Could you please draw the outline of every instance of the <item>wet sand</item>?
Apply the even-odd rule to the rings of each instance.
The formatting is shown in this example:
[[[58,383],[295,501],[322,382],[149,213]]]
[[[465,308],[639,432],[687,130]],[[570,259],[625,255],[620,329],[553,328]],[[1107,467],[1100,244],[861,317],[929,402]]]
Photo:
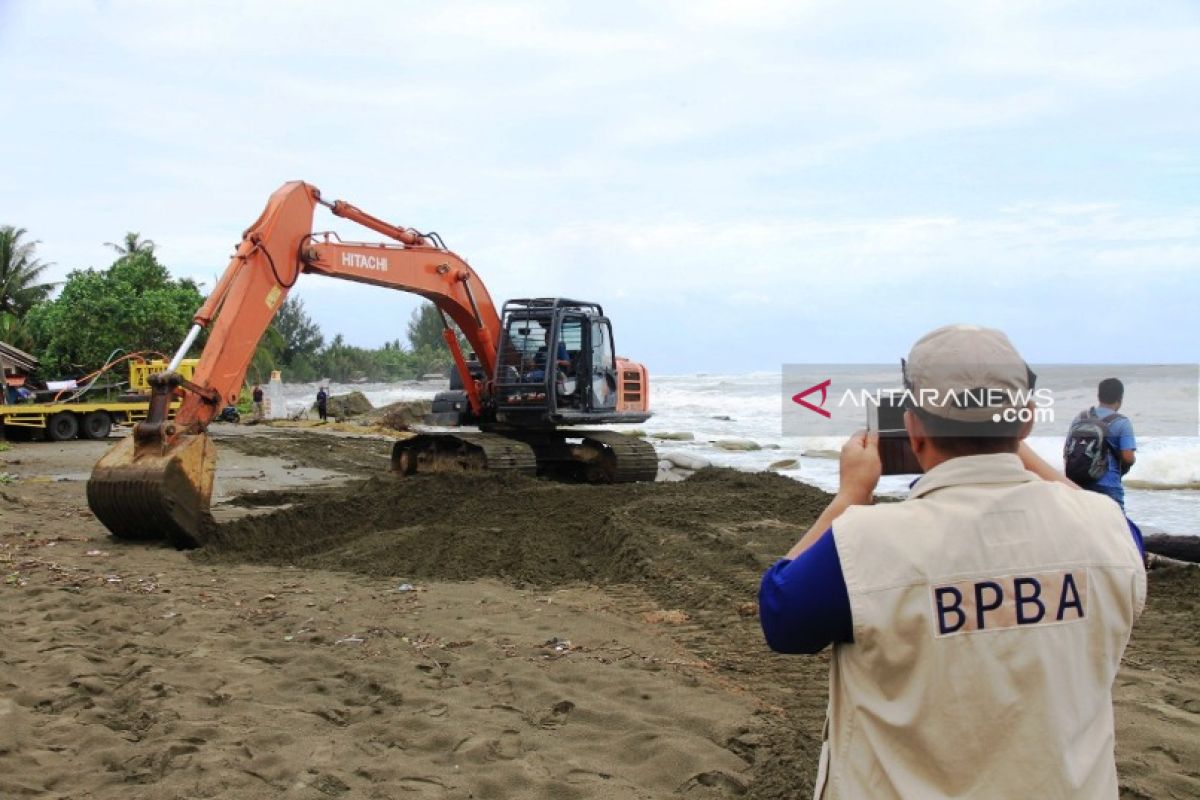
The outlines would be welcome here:
[[[379,477],[389,457],[386,441],[261,428],[216,428],[221,456],[217,487],[219,541],[196,553],[114,542],[86,509],[83,482],[103,443],[13,443],[0,470],[16,477],[0,487],[0,797],[123,798],[383,798],[796,797],[810,793],[826,695],[827,659],[772,656],[761,642],[753,605],[758,573],[797,538],[826,501],[822,493],[778,476],[709,470],[683,483],[616,487],[569,486],[530,480]],[[1200,797],[1200,570],[1153,572],[1150,599],[1117,681],[1118,760],[1124,797]]]

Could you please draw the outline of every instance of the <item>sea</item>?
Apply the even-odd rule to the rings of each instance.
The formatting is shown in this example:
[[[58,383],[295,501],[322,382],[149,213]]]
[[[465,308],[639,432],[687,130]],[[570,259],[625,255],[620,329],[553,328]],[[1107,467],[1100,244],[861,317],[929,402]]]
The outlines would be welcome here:
[[[795,458],[798,467],[780,470],[781,475],[831,491],[837,490],[838,454],[845,436],[785,436],[783,421],[783,375],[778,371],[741,374],[696,374],[653,376],[651,386],[651,419],[638,425],[610,427],[645,430],[661,454],[678,451],[702,457],[715,465],[751,472],[767,470],[773,463]],[[1126,512],[1144,531],[1200,536],[1200,436],[1138,435],[1137,463],[1126,477]],[[446,387],[443,380],[393,383],[328,384],[332,396],[359,390],[377,407],[400,401],[427,399]],[[1054,425],[1038,422],[1029,441],[1034,450],[1052,464],[1059,464],[1067,420]],[[284,384],[283,391],[290,413],[296,413],[312,405],[319,384]],[[1164,428],[1153,419],[1153,403],[1139,409],[1129,392],[1123,411],[1138,429]],[[878,493],[900,497],[907,493],[912,476],[883,476]],[[751,440],[763,449],[748,451],[728,451],[713,443],[731,439]],[[692,433],[690,441],[654,440],[654,433]],[[1076,403],[1081,411],[1088,406],[1088,396],[1082,386]]]

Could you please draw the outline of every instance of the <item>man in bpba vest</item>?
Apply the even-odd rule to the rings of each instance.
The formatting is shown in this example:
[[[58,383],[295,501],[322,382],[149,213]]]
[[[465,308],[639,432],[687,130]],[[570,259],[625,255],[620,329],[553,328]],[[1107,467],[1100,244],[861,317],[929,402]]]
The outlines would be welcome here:
[[[762,627],[769,646],[783,653],[815,653],[832,644],[827,725],[815,790],[816,798],[1118,798],[1111,688],[1134,622],[1144,606],[1146,589],[1140,534],[1109,499],[1074,487],[1022,443],[1033,422],[1020,420],[1036,378],[1003,332],[957,324],[932,331],[916,343],[904,365],[905,431],[924,473],[903,502],[871,505],[881,470],[877,435],[859,432],[840,453],[840,489],[816,523],[763,577],[759,598]]]

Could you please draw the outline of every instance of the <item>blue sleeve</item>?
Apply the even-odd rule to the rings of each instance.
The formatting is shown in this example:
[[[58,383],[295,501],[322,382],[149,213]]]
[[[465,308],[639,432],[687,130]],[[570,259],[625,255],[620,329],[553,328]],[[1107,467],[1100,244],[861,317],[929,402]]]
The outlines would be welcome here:
[[[1131,520],[1127,519],[1127,523],[1131,534],[1140,554],[1145,558],[1145,551],[1144,547],[1143,536],[1138,526]]]
[[[1136,441],[1132,424],[1128,417],[1117,421],[1112,427],[1109,432],[1109,439],[1116,439],[1115,446],[1117,450],[1136,450]]]
[[[560,341],[558,342],[557,357],[558,360],[570,360],[569,352],[564,342]]]
[[[760,621],[767,644],[776,652],[815,654],[830,644],[838,642],[853,643],[852,618],[848,594],[833,533],[830,528],[815,543],[794,560],[781,559],[764,574],[760,587],[759,598]]]

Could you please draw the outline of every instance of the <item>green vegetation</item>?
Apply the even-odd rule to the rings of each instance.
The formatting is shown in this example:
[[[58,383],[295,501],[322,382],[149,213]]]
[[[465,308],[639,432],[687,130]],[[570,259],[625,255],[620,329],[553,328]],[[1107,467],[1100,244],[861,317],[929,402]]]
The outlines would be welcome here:
[[[324,345],[324,338],[317,324],[311,320],[304,308],[303,300],[294,296],[288,298],[278,311],[272,326],[282,338],[280,355],[283,363],[294,367],[299,359],[311,361]]]
[[[434,304],[427,302],[415,309],[407,326],[407,333],[410,346],[413,351],[445,352],[449,355],[444,336],[445,322],[442,314]],[[465,355],[470,348],[457,326],[451,321],[451,327],[455,334],[460,348]]]
[[[340,333],[326,344],[318,326],[308,315],[300,298],[290,297],[282,306],[262,343],[247,378],[251,382],[266,382],[272,369],[282,369],[285,380],[298,382],[328,379],[339,382],[365,380],[382,382],[415,378],[428,373],[445,373],[452,367],[452,359],[441,333],[442,323],[433,304],[425,304],[415,310],[409,325],[409,348],[405,347],[398,338],[376,349],[364,348],[348,344]],[[430,313],[437,326],[435,336],[430,335]]]
[[[193,315],[204,299],[193,280],[173,278],[157,257],[155,243],[135,232],[127,233],[119,243],[106,243],[118,256],[107,269],[92,268],[71,270],[56,297],[50,298],[55,285],[38,281],[47,266],[35,257],[36,242],[24,240],[26,230],[0,226],[0,339],[30,352],[41,360],[44,379],[85,374],[102,366],[113,350],[158,352],[169,358],[187,333]],[[453,364],[443,337],[443,318],[434,305],[427,302],[414,311],[407,329],[407,346],[397,339],[375,349],[352,346],[338,333],[328,343],[298,297],[288,297],[261,340],[247,374],[248,383],[265,383],[276,368],[291,382],[329,379],[340,382],[358,380],[391,381],[447,372]],[[465,353],[468,349],[460,333],[454,329]],[[204,341],[203,335],[191,355],[197,355]]]
[[[187,279],[172,279],[167,269],[156,260],[152,247],[121,256],[106,270],[89,269],[71,271],[58,298],[35,305],[26,315],[25,324],[35,344],[35,353],[41,360],[44,374],[61,375],[86,372],[99,367],[114,350],[150,350],[171,356],[187,332],[195,309],[204,301],[195,283]]]
[[[35,254],[38,241],[25,241],[26,229],[0,225],[0,339],[22,349],[30,349],[34,343],[25,326],[25,316],[31,308],[48,297],[54,284],[39,282],[40,276],[49,265],[40,261]]]

